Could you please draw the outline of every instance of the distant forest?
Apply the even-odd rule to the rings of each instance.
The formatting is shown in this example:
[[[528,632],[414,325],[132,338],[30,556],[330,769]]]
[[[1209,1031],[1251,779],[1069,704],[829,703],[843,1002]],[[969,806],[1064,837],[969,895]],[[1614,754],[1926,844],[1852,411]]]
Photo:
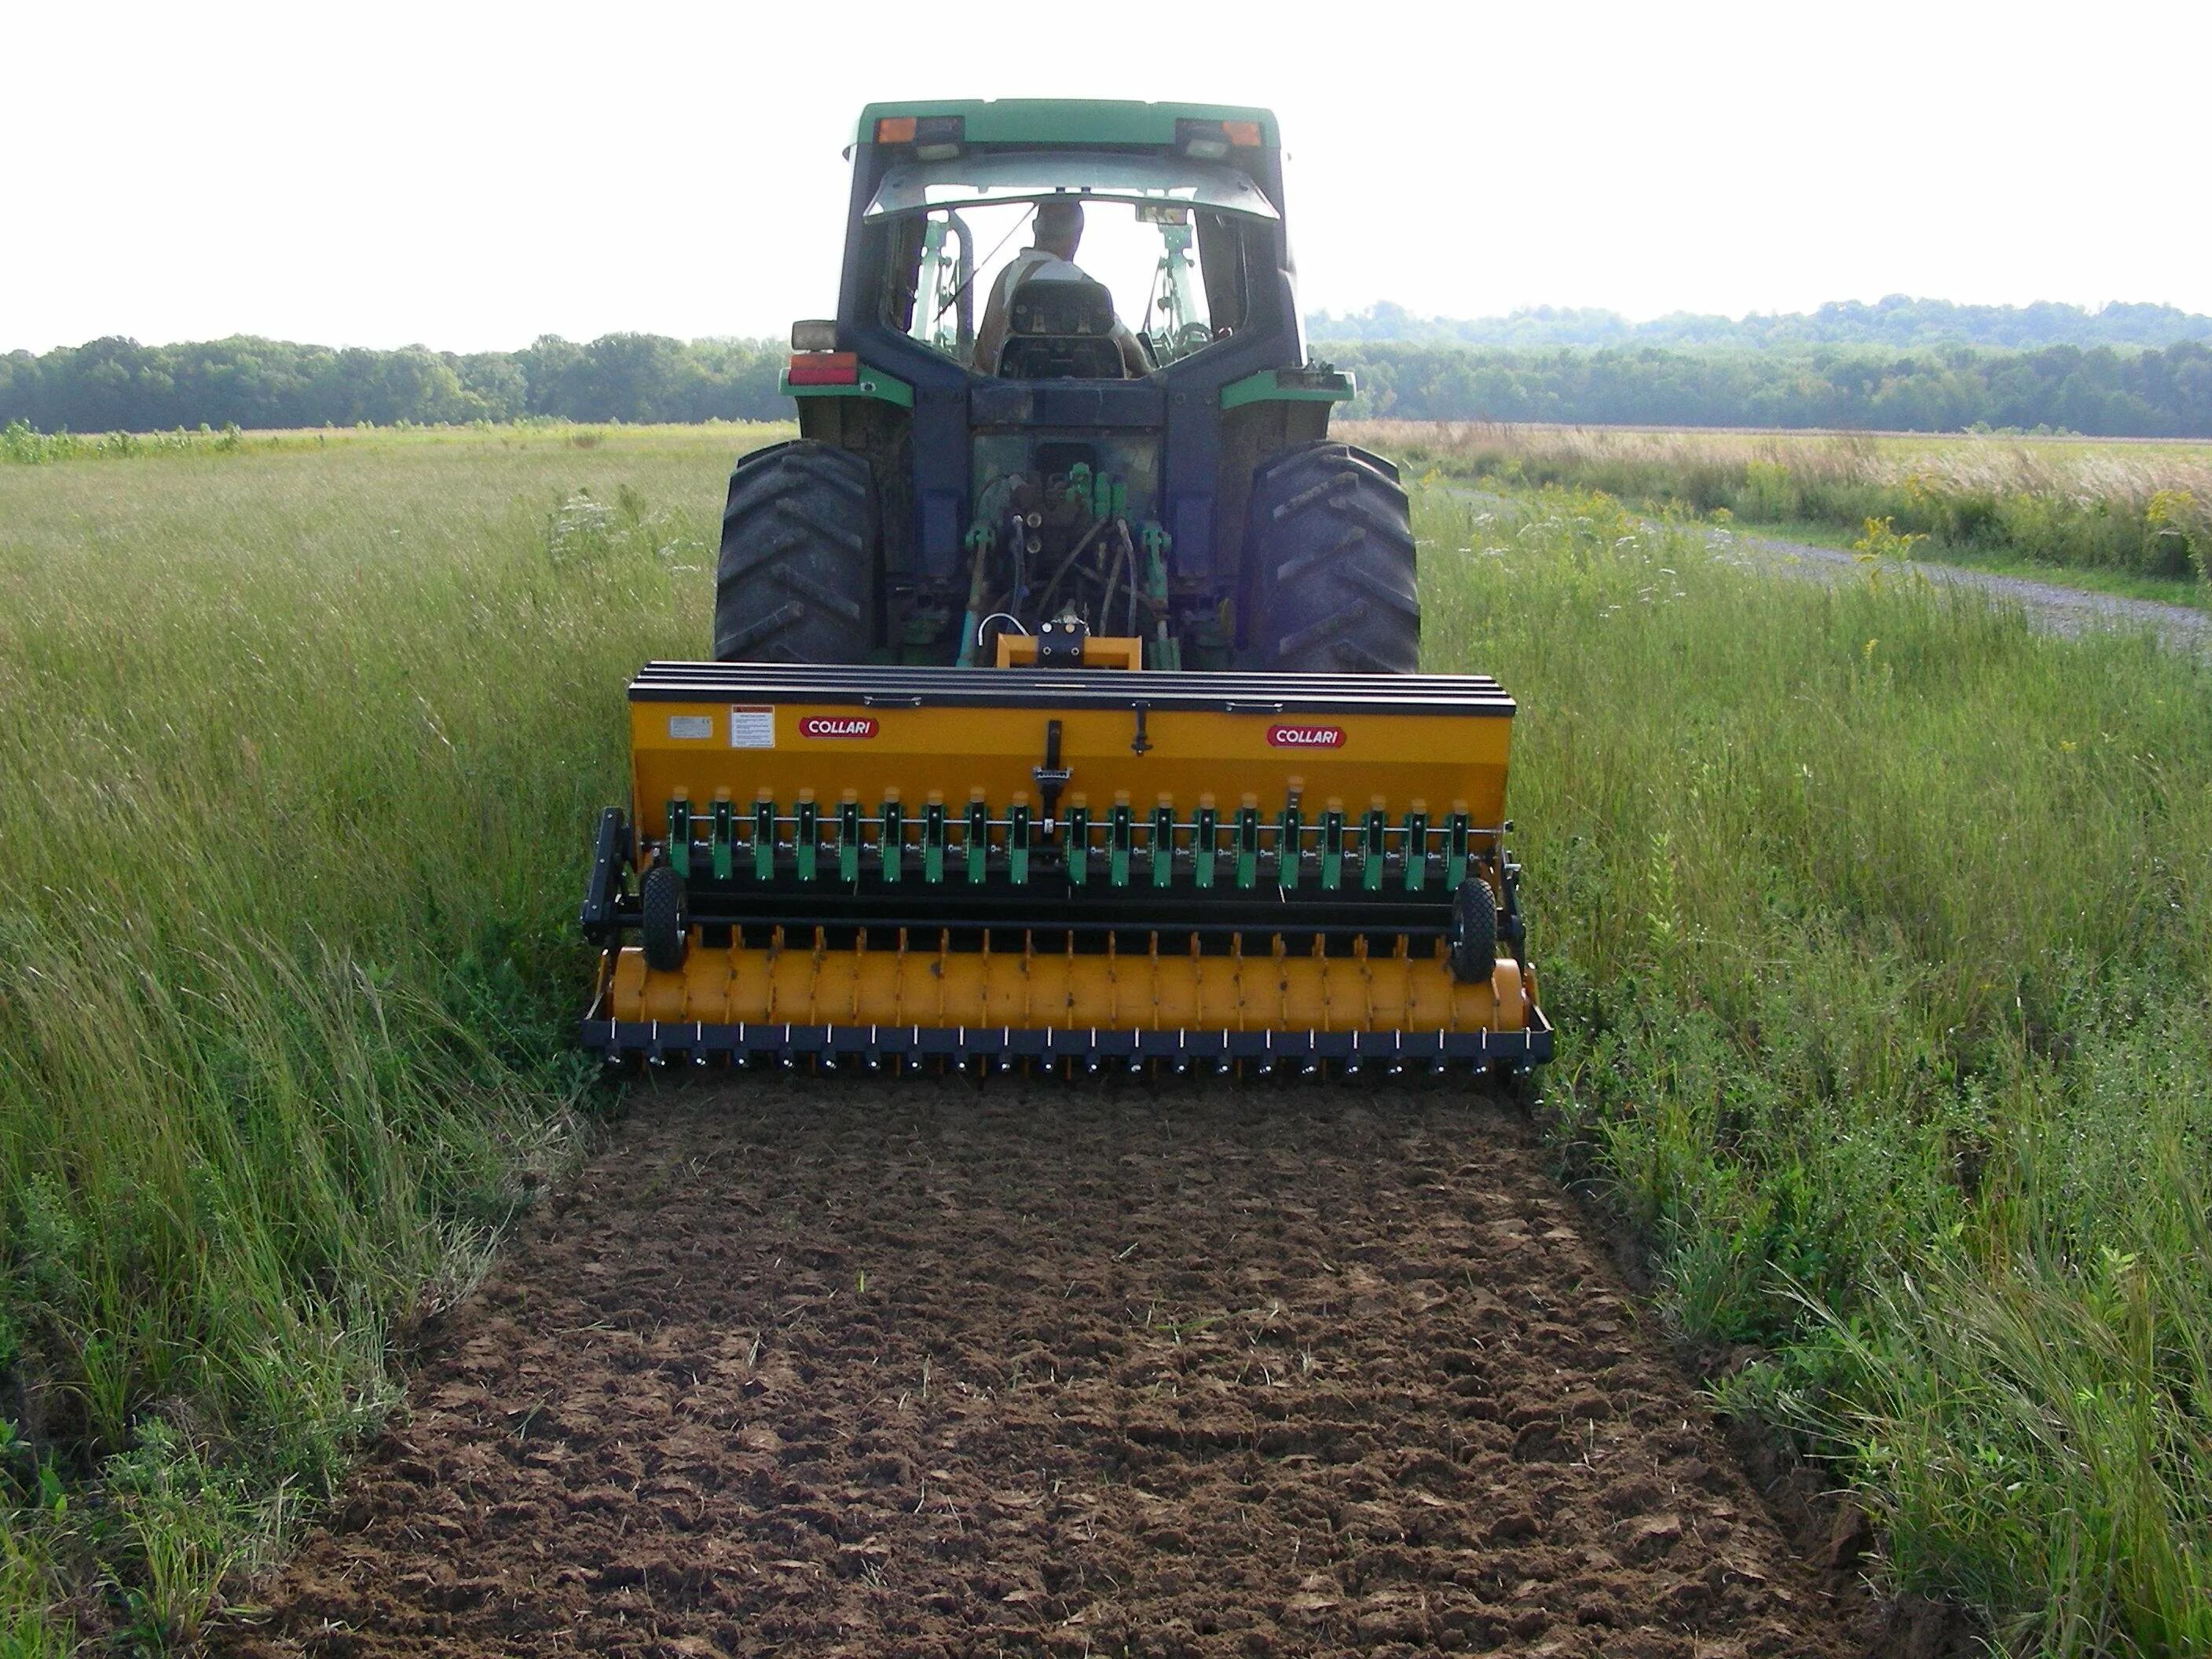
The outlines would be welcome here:
[[[1308,315],[1307,335],[1316,340],[1443,343],[1501,347],[1663,345],[1757,349],[1834,346],[1896,347],[1970,345],[2021,350],[2052,345],[2163,347],[2188,340],[2212,340],[2212,318],[2164,305],[2112,303],[2094,312],[2070,304],[1969,305],[1895,295],[1875,302],[1832,301],[1810,313],[1749,315],[1741,319],[1680,312],[1638,324],[1608,310],[1543,307],[1521,309],[1504,317],[1466,319],[1419,318],[1395,302],[1382,301],[1361,313]]]
[[[1358,374],[1356,415],[1409,418],[1705,426],[1771,426],[1912,430],[2064,429],[2092,435],[2212,437],[2212,343],[2186,338],[2162,346],[2066,343],[2012,349],[1975,344],[1768,343],[1468,344],[1449,339],[1360,337],[1330,331],[1356,322],[1376,327],[1380,307],[1362,319],[1315,319],[1313,352]],[[786,352],[780,342],[614,334],[585,343],[545,336],[520,351],[467,354],[312,346],[250,337],[152,347],[115,337],[45,353],[0,356],[0,426],[18,422],[45,433],[450,423],[551,418],[592,423],[787,418],[792,404],[775,390]]]

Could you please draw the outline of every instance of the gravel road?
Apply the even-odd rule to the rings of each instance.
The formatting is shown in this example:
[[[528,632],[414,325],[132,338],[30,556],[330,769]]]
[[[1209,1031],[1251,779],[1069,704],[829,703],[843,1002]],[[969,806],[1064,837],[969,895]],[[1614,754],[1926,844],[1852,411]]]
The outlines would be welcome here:
[[[378,1443],[321,1530],[214,1645],[228,1655],[1267,1655],[1481,1652],[1672,1659],[1862,1654],[1850,1584],[1796,1558],[1669,1352],[1544,1166],[1527,1121],[1464,1089],[840,1078],[647,1089],[562,1206],[513,1243],[484,1288],[428,1336],[404,1421]]]
[[[1929,561],[1893,561],[1888,567],[1909,572],[1940,586],[1981,592],[1999,601],[2020,605],[2037,628],[2061,636],[2075,637],[2090,629],[2149,629],[2168,647],[2212,655],[2212,613],[2188,606],[2099,593]],[[1709,545],[1749,553],[1763,568],[1778,573],[1829,580],[1864,569],[1860,561],[1848,551],[1738,532],[1711,530],[1706,532]]]
[[[1917,575],[1939,586],[1979,592],[2001,603],[2018,605],[2037,628],[2060,636],[2075,637],[2091,629],[2149,629],[2167,647],[2212,657],[2212,613],[2189,606],[2103,594],[1930,561],[1890,561],[1884,568]],[[1861,561],[1847,550],[1711,526],[1703,532],[1709,546],[1720,552],[1740,555],[1745,570],[1831,582],[1864,569]],[[1453,484],[1452,492],[1500,514],[1518,515],[1523,506],[1511,498]]]

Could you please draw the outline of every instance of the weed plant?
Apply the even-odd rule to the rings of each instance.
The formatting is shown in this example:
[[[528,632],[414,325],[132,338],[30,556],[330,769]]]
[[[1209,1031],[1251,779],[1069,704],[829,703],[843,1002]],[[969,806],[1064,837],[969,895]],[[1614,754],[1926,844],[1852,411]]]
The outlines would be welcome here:
[[[1890,1582],[1968,1600],[2008,1650],[2063,1655],[2204,1653],[2212,1638],[2212,674],[2140,637],[2045,640],[2020,615],[1882,570],[1838,588],[1757,580],[1692,534],[1644,525],[1605,498],[1549,492],[1510,520],[1437,488],[1419,497],[1428,663],[1494,670],[1519,699],[1512,796],[1528,870],[1533,950],[1561,1037],[1546,1107],[1571,1170],[1601,1182],[1650,1245],[1667,1308],[1695,1344],[1766,1354],[1723,1386],[1728,1404],[1765,1414],[1834,1457],[1884,1524]]]
[[[1858,434],[1819,436],[1377,422],[1359,429],[1364,440],[1506,485],[1595,489],[1632,502],[1727,514],[1753,524],[1814,523],[1851,531],[1887,520],[1899,535],[1924,537],[1935,555],[2002,555],[2033,563],[2180,582],[2212,580],[2212,450],[2205,447],[2029,443],[1988,436],[1914,441]]]

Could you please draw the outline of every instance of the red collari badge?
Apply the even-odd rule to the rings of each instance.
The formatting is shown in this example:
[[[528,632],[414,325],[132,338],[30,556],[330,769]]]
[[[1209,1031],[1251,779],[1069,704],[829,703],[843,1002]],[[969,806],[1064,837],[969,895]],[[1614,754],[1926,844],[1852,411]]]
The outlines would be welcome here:
[[[1273,746],[1295,748],[1335,749],[1344,746],[1346,734],[1342,728],[1328,726],[1307,726],[1279,724],[1269,727],[1267,741]]]
[[[828,739],[864,739],[874,738],[878,731],[878,722],[872,717],[805,717],[799,722],[799,733],[804,738]]]

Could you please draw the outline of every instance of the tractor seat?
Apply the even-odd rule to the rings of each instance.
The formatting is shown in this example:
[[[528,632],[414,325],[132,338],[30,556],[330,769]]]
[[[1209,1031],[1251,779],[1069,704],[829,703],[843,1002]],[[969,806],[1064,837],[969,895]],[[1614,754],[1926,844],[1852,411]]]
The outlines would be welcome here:
[[[1019,283],[1008,300],[1008,331],[1000,356],[997,371],[1001,379],[1123,379],[1126,367],[1115,334],[1115,320],[1112,297],[1106,287],[1086,276],[1030,277]]]

